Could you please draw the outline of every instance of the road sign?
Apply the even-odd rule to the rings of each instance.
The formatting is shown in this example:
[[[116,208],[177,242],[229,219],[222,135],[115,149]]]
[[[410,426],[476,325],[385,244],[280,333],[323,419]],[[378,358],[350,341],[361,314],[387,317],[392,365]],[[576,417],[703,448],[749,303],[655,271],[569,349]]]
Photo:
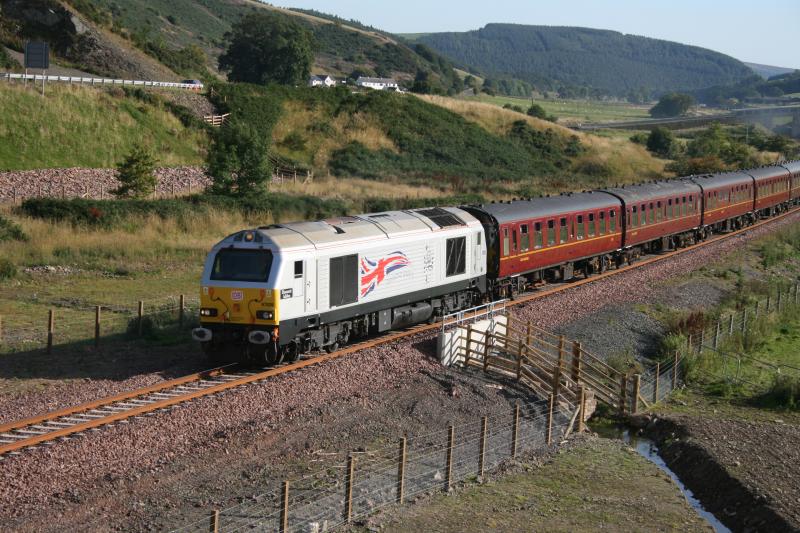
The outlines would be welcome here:
[[[45,42],[27,42],[25,46],[25,58],[24,60],[26,69],[41,69],[45,70],[49,69],[49,45]]]

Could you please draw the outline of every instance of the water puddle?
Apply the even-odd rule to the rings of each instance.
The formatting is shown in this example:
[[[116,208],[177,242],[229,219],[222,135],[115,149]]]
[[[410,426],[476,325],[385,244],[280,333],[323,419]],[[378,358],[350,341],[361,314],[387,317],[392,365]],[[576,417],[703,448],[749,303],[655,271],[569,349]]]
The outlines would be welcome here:
[[[642,456],[657,466],[668,475],[679,488],[686,499],[695,511],[710,524],[717,533],[731,533],[730,529],[723,524],[711,513],[706,510],[702,504],[682,482],[678,476],[669,468],[659,454],[656,444],[651,440],[645,437],[633,434],[627,428],[616,426],[595,426],[591,428],[603,438],[612,438],[621,440],[632,447]]]

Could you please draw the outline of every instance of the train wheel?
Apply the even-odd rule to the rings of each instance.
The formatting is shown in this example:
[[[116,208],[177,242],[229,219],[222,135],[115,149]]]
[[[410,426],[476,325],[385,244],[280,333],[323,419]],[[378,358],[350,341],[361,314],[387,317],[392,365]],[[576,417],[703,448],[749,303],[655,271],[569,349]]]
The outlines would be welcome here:
[[[283,348],[283,358],[284,362],[290,363],[294,363],[299,359],[300,353],[298,342],[294,341],[289,344]]]

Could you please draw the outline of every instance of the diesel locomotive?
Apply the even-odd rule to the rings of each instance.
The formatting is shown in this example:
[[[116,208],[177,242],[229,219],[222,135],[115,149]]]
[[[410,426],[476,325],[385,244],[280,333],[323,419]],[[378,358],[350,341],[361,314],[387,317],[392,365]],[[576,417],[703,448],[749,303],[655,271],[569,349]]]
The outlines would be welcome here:
[[[192,333],[212,360],[233,358],[268,365],[295,360],[302,354],[317,350],[332,351],[353,340],[432,320],[491,299],[510,298],[541,283],[587,276],[632,262],[645,253],[656,253],[691,245],[715,233],[731,231],[785,211],[800,202],[800,160],[743,171],[688,177],[546,197],[455,207],[437,207],[357,215],[319,221],[277,224],[239,231],[217,243],[207,257],[202,278],[200,324]]]

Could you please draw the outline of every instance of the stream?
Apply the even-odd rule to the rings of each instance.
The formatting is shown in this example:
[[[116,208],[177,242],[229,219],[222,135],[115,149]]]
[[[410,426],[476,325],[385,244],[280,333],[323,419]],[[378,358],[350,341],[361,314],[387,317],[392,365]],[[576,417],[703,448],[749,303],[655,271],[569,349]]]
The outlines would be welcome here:
[[[708,522],[717,533],[731,533],[730,529],[723,524],[711,513],[704,508],[702,504],[682,482],[678,476],[671,470],[660,456],[656,444],[651,440],[645,437],[633,434],[630,429],[620,426],[593,426],[592,428],[600,437],[619,439],[632,447],[635,451],[667,473],[680,490],[688,502],[697,513]]]

